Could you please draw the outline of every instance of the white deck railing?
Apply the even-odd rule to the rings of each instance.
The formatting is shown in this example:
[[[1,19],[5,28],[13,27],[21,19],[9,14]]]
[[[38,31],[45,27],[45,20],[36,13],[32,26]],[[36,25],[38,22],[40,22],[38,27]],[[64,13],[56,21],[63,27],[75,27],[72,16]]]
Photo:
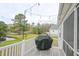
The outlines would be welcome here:
[[[19,42],[9,45],[2,47],[0,47],[0,56],[20,56],[24,55],[29,52],[33,47],[34,49],[35,44],[34,46],[35,43],[34,42],[33,43],[34,39],[27,39],[29,40],[24,40],[20,42]]]

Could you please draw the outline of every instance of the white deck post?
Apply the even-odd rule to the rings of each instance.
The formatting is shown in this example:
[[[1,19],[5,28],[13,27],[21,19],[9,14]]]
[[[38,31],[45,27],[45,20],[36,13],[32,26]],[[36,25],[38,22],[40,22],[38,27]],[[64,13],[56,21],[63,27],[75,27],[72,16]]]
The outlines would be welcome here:
[[[58,43],[58,47],[61,49],[63,49],[63,22],[59,27],[59,34],[58,39],[59,37]]]
[[[74,11],[74,56],[76,56],[77,48],[77,8],[75,8]]]

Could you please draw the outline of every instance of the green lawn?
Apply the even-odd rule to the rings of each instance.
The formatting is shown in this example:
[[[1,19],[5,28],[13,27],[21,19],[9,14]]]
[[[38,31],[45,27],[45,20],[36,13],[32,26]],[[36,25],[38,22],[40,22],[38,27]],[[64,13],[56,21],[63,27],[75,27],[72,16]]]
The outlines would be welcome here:
[[[17,40],[5,41],[4,42],[0,44],[0,47],[12,44],[19,42],[23,40],[22,35],[16,35],[10,34],[7,36],[9,36],[13,37]],[[38,36],[37,34],[28,34],[24,36],[24,39],[27,40],[27,39],[34,38]],[[51,38],[53,39],[53,41],[52,45],[56,47],[58,46],[58,38],[56,37]]]
[[[25,40],[26,38],[26,40],[30,38],[34,38],[38,36],[37,34],[27,34],[29,35],[25,35],[24,38]]]
[[[53,41],[52,46],[57,47],[58,47],[58,38],[56,37],[52,37]]]
[[[10,41],[4,41],[4,42],[0,44],[0,47],[8,45],[19,42],[22,40],[12,40]]]
[[[10,36],[16,39],[17,40],[5,41],[4,42],[0,44],[0,47],[12,44],[19,42],[23,40],[22,35],[18,35],[14,34],[16,35],[10,34],[6,36]],[[25,40],[36,37],[38,35],[34,34],[28,34],[24,36],[24,39],[27,39]]]

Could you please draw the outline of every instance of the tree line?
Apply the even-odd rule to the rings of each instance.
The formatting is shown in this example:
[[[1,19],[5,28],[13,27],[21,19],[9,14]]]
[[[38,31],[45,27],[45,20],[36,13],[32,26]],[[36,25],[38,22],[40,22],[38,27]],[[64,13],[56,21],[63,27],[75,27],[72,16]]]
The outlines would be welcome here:
[[[4,39],[3,37],[5,37],[8,32],[11,33],[17,33],[17,35],[22,35],[27,33],[36,34],[41,34],[49,31],[50,25],[51,24],[41,24],[39,23],[36,25],[35,26],[33,22],[32,25],[31,25],[27,23],[29,21],[25,20],[26,18],[27,17],[23,14],[18,14],[16,15],[15,16],[13,20],[12,18],[13,24],[8,24],[10,25],[3,23],[5,22],[0,21],[0,40],[3,40],[1,39],[5,40]]]

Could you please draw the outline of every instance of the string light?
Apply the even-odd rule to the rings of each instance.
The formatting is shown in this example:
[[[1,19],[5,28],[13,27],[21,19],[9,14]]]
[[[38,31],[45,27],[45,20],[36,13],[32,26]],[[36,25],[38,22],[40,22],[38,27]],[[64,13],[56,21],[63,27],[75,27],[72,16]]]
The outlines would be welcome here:
[[[44,15],[33,13],[28,11],[28,13],[29,13],[36,16],[48,17],[51,18],[49,17],[55,16],[57,15]]]
[[[30,17],[32,14],[32,9],[30,9]]]

